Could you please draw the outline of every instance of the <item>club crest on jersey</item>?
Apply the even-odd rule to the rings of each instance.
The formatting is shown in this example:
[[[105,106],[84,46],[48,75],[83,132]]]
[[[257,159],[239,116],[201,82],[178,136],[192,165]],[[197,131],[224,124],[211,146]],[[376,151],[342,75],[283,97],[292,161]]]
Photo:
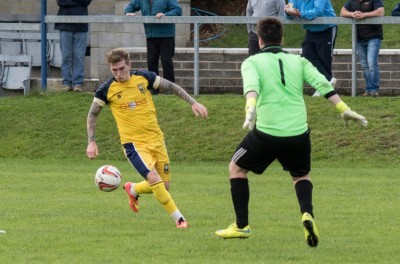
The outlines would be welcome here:
[[[169,165],[170,164],[166,163],[164,165],[164,173],[167,174],[169,173],[170,169]]]
[[[140,91],[140,92],[144,94],[145,93],[145,89],[143,84],[139,84],[138,87]]]

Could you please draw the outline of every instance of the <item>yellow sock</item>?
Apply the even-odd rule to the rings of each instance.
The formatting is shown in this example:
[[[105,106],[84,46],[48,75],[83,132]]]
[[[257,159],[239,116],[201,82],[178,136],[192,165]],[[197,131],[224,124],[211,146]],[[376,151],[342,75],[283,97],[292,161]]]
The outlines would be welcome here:
[[[136,183],[134,186],[134,190],[136,193],[137,194],[145,194],[152,193],[152,190],[150,184],[146,181],[141,181],[143,182]]]
[[[150,186],[154,196],[163,206],[164,208],[168,213],[170,215],[177,210],[177,207],[170,194],[166,189],[164,184],[163,182],[159,182],[155,184]]]

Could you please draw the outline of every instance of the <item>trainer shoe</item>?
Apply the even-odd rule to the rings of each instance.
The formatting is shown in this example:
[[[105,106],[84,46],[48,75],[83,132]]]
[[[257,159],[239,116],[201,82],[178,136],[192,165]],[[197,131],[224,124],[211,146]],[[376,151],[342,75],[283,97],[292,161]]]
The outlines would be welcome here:
[[[243,239],[248,238],[250,237],[251,231],[249,225],[248,225],[242,229],[237,227],[236,223],[232,223],[227,229],[219,230],[218,229],[215,233],[216,235],[225,239],[235,238],[239,238]]]
[[[377,91],[375,92],[371,92],[371,97],[379,97],[379,93]]]
[[[73,91],[76,92],[82,92],[82,87],[78,85],[76,85],[75,87],[74,85]]]
[[[67,85],[63,85],[62,90],[65,91],[72,91],[73,89],[71,86]]]
[[[337,79],[336,78],[332,77],[330,81],[330,85],[331,84],[334,89],[337,81]]]
[[[332,86],[334,89],[337,81],[337,80],[336,78],[332,77],[330,81],[329,82]],[[320,97],[321,95],[322,94],[318,91],[314,91],[316,92],[311,96],[314,97]]]
[[[318,243],[319,234],[314,220],[312,216],[308,213],[304,213],[302,216],[302,221],[304,228],[305,236],[307,243],[310,247],[317,247]]]
[[[321,95],[319,91],[315,91],[315,93],[311,96],[314,97],[320,97],[320,95]]]
[[[181,217],[176,223],[176,228],[183,229],[187,228],[188,227],[188,223],[185,219]]]
[[[133,187],[134,183],[128,182],[126,182],[123,187],[127,194],[128,194],[129,200],[129,205],[134,212],[138,212],[139,209],[138,196],[133,196],[130,192],[131,188]]]

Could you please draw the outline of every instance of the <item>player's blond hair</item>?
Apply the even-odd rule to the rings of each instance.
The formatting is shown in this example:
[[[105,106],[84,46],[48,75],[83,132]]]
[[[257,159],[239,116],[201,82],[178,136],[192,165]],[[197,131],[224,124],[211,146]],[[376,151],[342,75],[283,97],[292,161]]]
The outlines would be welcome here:
[[[121,48],[117,48],[112,50],[106,54],[107,61],[110,65],[111,64],[117,63],[124,60],[129,66],[130,62],[130,56],[128,52],[125,49]]]

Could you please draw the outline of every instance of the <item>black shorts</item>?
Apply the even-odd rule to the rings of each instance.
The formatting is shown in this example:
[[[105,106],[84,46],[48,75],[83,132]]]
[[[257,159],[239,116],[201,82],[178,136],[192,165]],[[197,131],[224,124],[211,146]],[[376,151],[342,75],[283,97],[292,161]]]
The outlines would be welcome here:
[[[255,128],[252,132],[251,130],[238,146],[231,160],[238,166],[246,170],[259,174],[263,173],[272,162],[277,159],[285,170],[290,172],[291,176],[296,177],[306,176],[310,172],[311,160],[310,129],[301,135],[288,137],[278,137],[269,135],[259,131]]]

